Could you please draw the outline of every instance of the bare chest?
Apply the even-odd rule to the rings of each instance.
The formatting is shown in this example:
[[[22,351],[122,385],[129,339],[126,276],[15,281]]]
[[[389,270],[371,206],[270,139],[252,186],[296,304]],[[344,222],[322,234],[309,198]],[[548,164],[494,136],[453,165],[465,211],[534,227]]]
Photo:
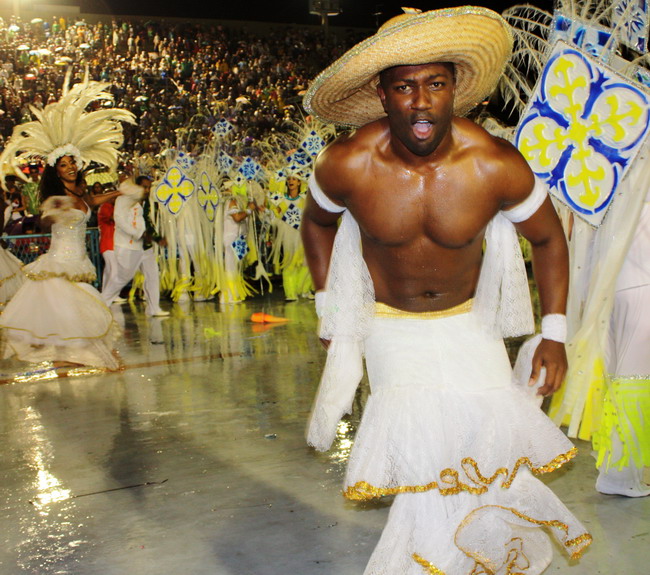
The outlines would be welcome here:
[[[446,249],[461,249],[481,239],[488,222],[496,212],[496,205],[479,189],[469,189],[462,186],[453,187],[448,185],[403,189],[391,189],[381,188],[366,192],[360,202],[350,206],[365,236],[376,244],[395,247],[429,243]]]

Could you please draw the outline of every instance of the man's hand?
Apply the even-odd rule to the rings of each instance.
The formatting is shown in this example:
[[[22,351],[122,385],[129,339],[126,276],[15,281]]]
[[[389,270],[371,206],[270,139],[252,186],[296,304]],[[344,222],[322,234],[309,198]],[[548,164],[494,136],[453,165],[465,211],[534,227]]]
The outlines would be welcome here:
[[[542,366],[546,369],[546,376],[544,384],[536,394],[546,396],[551,395],[560,388],[565,377],[568,367],[565,345],[562,343],[550,340],[542,339],[533,356],[531,378],[529,384],[531,386],[535,385],[540,375]]]

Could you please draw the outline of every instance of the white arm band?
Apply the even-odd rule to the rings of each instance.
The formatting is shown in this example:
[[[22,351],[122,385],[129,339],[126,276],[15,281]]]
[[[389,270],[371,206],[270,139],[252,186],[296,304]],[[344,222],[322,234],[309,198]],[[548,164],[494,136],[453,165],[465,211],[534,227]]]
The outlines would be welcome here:
[[[323,316],[325,309],[327,293],[325,290],[320,290],[315,293],[315,310],[318,318],[321,318]]]
[[[542,317],[541,328],[541,334],[543,339],[556,341],[561,343],[565,343],[567,338],[567,322],[565,314],[547,314]]]
[[[326,196],[316,181],[314,173],[313,171],[309,178],[309,188],[312,197],[321,208],[326,211],[332,213],[339,213],[344,212],[347,208],[336,204]]]
[[[542,205],[548,194],[547,188],[544,182],[536,177],[534,187],[530,195],[522,202],[509,209],[501,211],[501,214],[513,223],[517,223],[522,222],[530,218],[539,208]]]

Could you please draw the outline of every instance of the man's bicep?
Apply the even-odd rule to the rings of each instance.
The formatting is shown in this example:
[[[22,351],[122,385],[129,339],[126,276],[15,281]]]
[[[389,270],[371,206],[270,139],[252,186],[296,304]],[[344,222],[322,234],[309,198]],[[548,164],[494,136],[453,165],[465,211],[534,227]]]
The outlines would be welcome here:
[[[564,241],[564,232],[560,220],[549,196],[547,196],[533,214],[525,220],[514,223],[516,229],[524,238],[531,242],[532,246],[542,244],[554,238],[562,238]]]
[[[303,216],[303,221],[307,220],[309,222],[322,227],[327,227],[335,225],[340,217],[341,212],[332,212],[321,207],[311,194],[311,188],[310,190],[310,194],[308,195]]]

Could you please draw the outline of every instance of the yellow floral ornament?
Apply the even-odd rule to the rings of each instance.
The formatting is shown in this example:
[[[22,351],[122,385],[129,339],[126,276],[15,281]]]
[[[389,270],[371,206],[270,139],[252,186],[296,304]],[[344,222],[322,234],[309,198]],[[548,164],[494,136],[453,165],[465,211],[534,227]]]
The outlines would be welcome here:
[[[616,194],[617,189],[646,139],[650,130],[650,95],[640,88],[585,54],[558,41],[546,65],[536,91],[519,125],[514,141],[538,177],[546,182],[551,193],[580,217],[596,228],[601,224]]]
[[[219,203],[219,196],[218,191],[209,175],[205,171],[200,174],[197,196],[198,202],[204,211],[210,223],[214,221],[217,207]]]
[[[155,197],[158,202],[165,206],[172,215],[177,215],[195,191],[195,183],[189,178],[176,166],[172,166],[167,171],[162,181],[155,189]]]

